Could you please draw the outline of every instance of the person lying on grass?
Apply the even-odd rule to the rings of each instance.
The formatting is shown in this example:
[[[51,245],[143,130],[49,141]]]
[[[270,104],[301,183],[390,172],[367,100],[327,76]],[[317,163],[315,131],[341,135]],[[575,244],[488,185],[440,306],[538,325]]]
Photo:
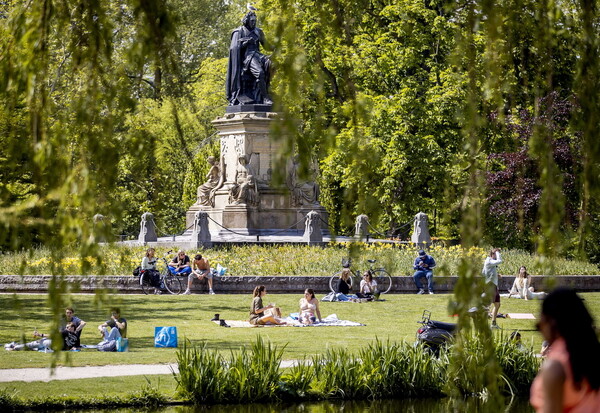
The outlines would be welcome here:
[[[249,322],[254,325],[262,325],[269,324],[284,325],[287,323],[280,319],[281,315],[275,315],[267,310],[276,309],[276,308],[272,303],[264,307],[262,299],[266,294],[266,289],[264,285],[256,286],[253,292],[253,298],[250,310]]]
[[[52,342],[48,334],[38,333],[36,329],[33,334],[38,339],[34,341],[23,344],[9,343],[5,345],[5,349],[10,351],[12,350],[16,351],[25,350],[44,351],[51,350]],[[69,351],[71,350],[76,351],[81,348],[80,339],[81,330],[76,331],[75,323],[71,322],[67,322],[66,328],[60,331],[63,339],[63,344],[62,351]]]

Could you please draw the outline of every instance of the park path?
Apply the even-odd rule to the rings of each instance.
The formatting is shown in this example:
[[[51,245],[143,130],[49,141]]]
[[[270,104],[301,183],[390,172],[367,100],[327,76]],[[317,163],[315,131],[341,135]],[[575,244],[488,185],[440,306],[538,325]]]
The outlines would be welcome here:
[[[67,380],[88,378],[109,377],[140,375],[161,375],[172,374],[173,371],[178,373],[178,368],[177,364],[132,364],[128,365],[116,365],[73,367],[56,367],[52,375],[51,368],[32,368],[10,369],[0,369],[0,382],[9,382],[22,381],[27,382],[40,381]],[[285,360],[281,362],[281,368],[291,367],[297,362],[293,360]]]

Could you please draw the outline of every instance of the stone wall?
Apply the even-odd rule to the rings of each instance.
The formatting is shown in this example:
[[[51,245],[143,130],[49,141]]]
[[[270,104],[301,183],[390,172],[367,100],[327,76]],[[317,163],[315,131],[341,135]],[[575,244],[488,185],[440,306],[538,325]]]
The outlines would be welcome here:
[[[256,285],[265,285],[270,293],[295,293],[300,294],[307,288],[313,288],[317,294],[323,294],[329,291],[329,277],[305,276],[225,276],[214,278],[214,289],[217,294],[221,293],[250,294]],[[82,293],[92,293],[101,288],[107,288],[119,293],[142,293],[137,277],[129,276],[65,276],[66,280],[72,285],[72,291]],[[46,275],[28,276],[0,275],[0,292],[42,293],[47,291],[48,284],[52,277]],[[558,276],[556,279],[557,285],[570,286],[582,292],[600,291],[600,276]],[[393,277],[392,293],[415,293],[416,289],[412,277]],[[453,290],[457,277],[434,277],[436,293],[448,293]],[[546,291],[550,290],[545,283],[551,279],[541,276],[532,276],[532,284],[536,290]],[[510,288],[514,280],[513,276],[501,277],[500,289],[504,292]],[[192,290],[198,293],[207,291],[206,281],[195,281]],[[184,286],[187,282],[187,277],[182,277],[181,281]]]

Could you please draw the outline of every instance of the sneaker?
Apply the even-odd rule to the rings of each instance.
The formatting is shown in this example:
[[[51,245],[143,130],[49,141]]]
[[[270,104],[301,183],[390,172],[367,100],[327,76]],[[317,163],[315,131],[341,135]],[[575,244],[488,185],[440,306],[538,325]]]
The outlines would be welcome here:
[[[212,317],[211,321],[218,321],[220,320],[219,316],[220,318],[220,314],[216,313],[218,314],[215,314],[213,318]]]
[[[435,294],[434,293],[434,292],[430,290],[429,293],[431,295]]]
[[[209,291],[210,296],[211,295],[215,295],[214,291],[211,289]]]
[[[423,294],[426,292],[422,289],[420,290],[419,291],[417,294]]]
[[[162,291],[158,289],[155,289],[155,290],[154,294],[157,295],[161,295],[162,293]]]
[[[192,292],[188,289],[186,289],[186,291],[182,294],[185,295],[190,295],[191,293]]]
[[[220,322],[220,326],[225,327],[231,327],[227,324],[226,324],[225,320],[222,320],[221,318]]]

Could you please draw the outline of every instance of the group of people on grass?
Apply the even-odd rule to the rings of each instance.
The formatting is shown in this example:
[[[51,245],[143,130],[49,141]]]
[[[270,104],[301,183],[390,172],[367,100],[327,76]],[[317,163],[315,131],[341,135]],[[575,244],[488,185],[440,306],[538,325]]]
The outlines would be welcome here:
[[[482,271],[487,287],[487,294],[491,297],[490,316],[492,319],[492,328],[498,328],[496,320],[500,306],[500,298],[498,266],[502,263],[500,248],[493,248],[485,259]],[[414,262],[413,268],[415,272],[413,276],[415,284],[418,290],[417,294],[424,294],[426,291],[421,283],[421,278],[426,278],[427,282],[427,290],[430,294],[434,294],[433,270],[436,265],[434,258],[426,253],[424,250],[420,250],[417,257]],[[527,300],[532,299],[542,299],[547,295],[543,292],[535,292],[525,266],[521,266],[510,290],[507,296],[509,298],[513,296]]]
[[[363,299],[369,301],[375,300],[379,298],[378,284],[373,278],[373,274],[370,269],[362,273],[362,279],[359,286],[359,290],[355,295],[357,299]],[[337,299],[341,301],[350,301],[351,297],[350,292],[352,288],[352,280],[351,282],[352,273],[350,269],[346,267],[341,271],[336,290],[338,294]]]
[[[178,252],[168,264],[169,271],[178,276],[188,276],[187,288],[183,294],[191,294],[191,290],[194,278],[199,280],[206,279],[208,283],[209,290],[209,294],[215,294],[213,290],[213,277],[208,260],[200,254],[195,254],[193,261],[183,250],[179,250]],[[149,248],[142,260],[141,266],[141,270],[149,273],[152,281],[152,284],[155,288],[155,294],[161,294],[165,287],[162,282],[159,271],[157,269],[157,263],[158,259],[154,248]]]
[[[249,322],[254,325],[265,325],[267,324],[282,325],[288,324],[282,319],[281,310],[272,303],[265,306],[263,303],[263,299],[267,293],[266,287],[263,284],[254,288],[252,302],[250,308],[250,313]],[[309,288],[305,290],[303,298],[300,299],[299,306],[298,321],[303,324],[309,325],[317,322],[322,322],[322,318],[319,306],[319,301],[315,296],[314,290]]]
[[[127,337],[127,321],[120,316],[120,311],[117,307],[111,310],[111,317],[106,321],[98,326],[98,329],[102,339],[96,347],[102,351],[116,351],[118,339]],[[80,340],[81,332],[87,323],[75,315],[72,307],[65,308],[65,316],[62,321],[59,332],[62,337],[62,351],[76,351],[80,350],[82,346]],[[51,335],[37,332],[37,328],[32,335],[37,339],[26,343],[19,343],[13,342],[5,345],[5,349],[10,351],[17,350],[52,351],[52,344]]]

